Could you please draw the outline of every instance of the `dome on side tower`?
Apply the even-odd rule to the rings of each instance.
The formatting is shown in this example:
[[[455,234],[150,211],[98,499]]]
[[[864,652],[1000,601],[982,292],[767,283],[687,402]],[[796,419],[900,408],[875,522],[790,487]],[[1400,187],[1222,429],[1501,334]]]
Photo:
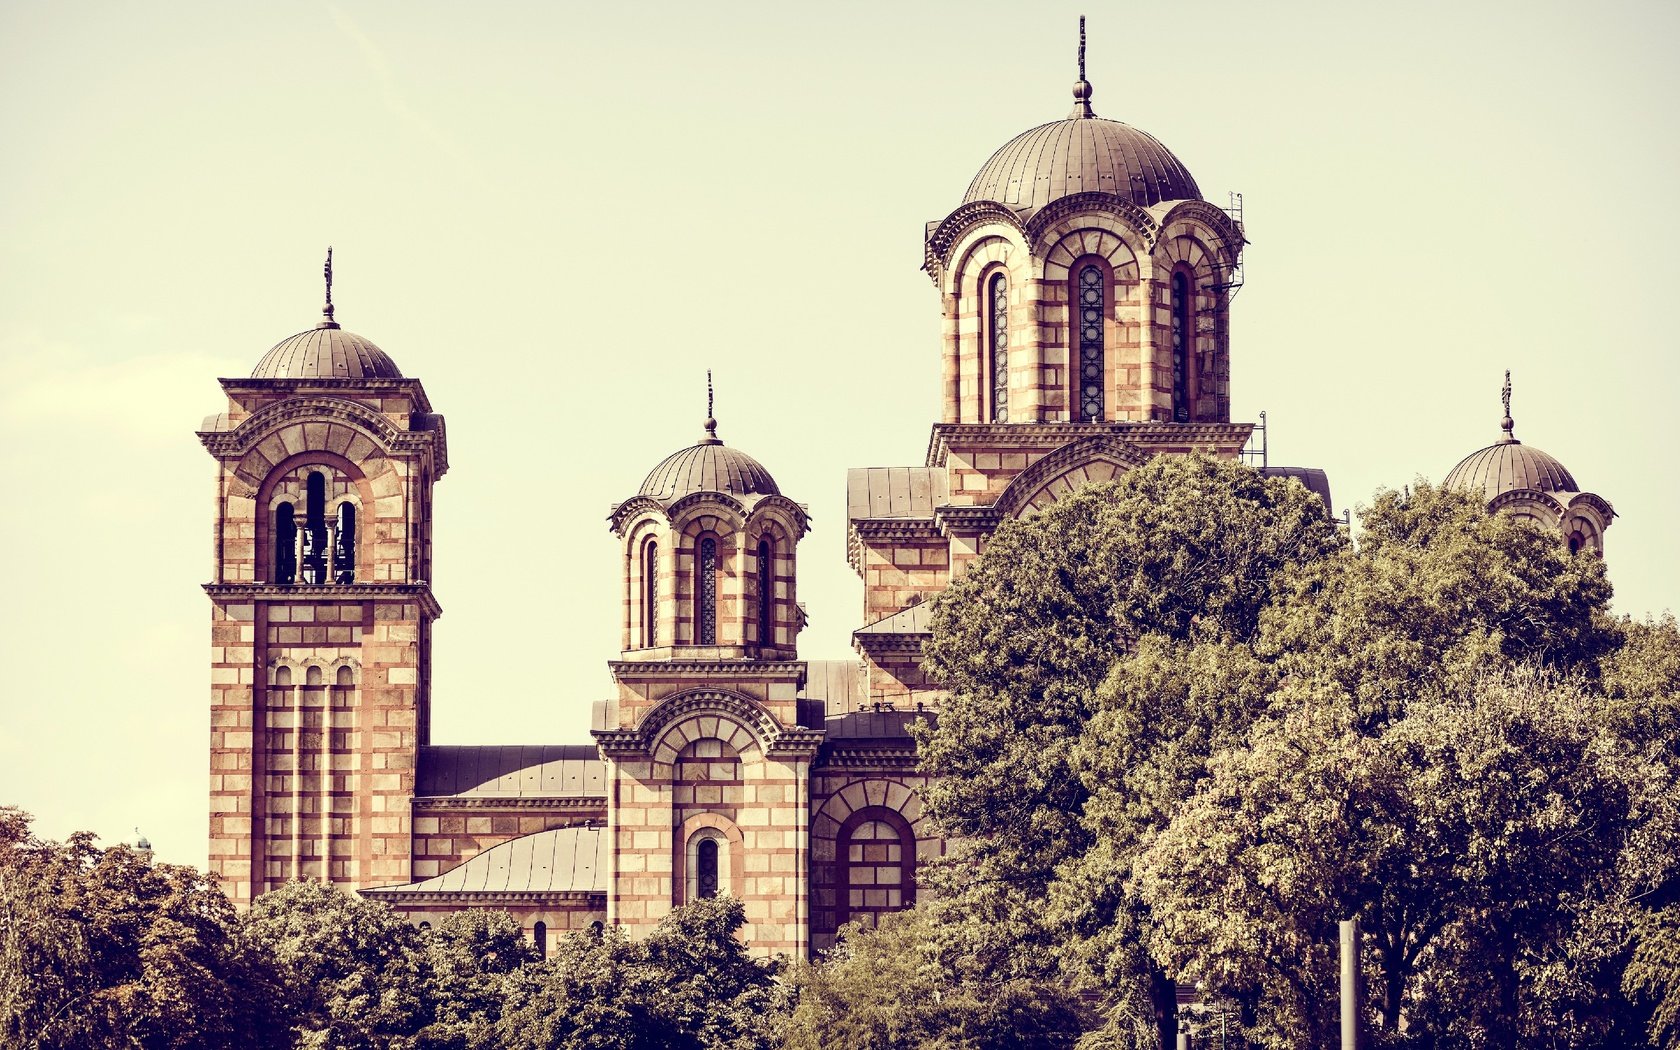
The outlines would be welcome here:
[[[1503,394],[1505,413],[1501,423],[1503,435],[1499,441],[1466,456],[1445,477],[1442,487],[1480,493],[1490,501],[1508,492],[1526,490],[1553,493],[1576,493],[1582,491],[1573,476],[1561,462],[1546,452],[1524,444],[1514,437],[1514,422],[1510,415],[1510,380],[1507,372]]]
[[[332,251],[329,247],[324,271],[326,295],[322,321],[313,328],[281,340],[266,352],[252,372],[252,379],[319,379],[323,378],[382,379],[402,378],[401,373],[392,358],[368,339],[343,329],[335,320],[332,298]]]
[[[780,495],[779,488],[770,473],[755,459],[742,451],[726,446],[715,435],[715,421],[708,419],[706,436],[699,443],[671,454],[651,470],[642,484],[638,494],[668,503],[695,492],[719,492],[738,497],[757,495]]]

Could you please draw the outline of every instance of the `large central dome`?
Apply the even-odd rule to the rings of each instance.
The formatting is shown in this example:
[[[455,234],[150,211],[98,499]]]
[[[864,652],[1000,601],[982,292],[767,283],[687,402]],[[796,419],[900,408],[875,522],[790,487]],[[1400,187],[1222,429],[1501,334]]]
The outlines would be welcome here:
[[[1016,209],[1038,210],[1060,198],[1084,192],[1102,191],[1119,195],[1142,207],[1166,200],[1200,199],[1200,192],[1188,169],[1156,138],[1130,125],[1089,115],[1089,103],[1081,99],[1073,117],[1035,127],[1015,137],[992,155],[970,184],[963,202],[994,201]]]

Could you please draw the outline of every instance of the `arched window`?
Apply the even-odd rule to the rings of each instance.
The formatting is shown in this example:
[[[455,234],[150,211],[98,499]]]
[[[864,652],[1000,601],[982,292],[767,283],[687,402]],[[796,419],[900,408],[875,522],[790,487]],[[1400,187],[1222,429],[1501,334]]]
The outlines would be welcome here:
[[[273,580],[278,585],[290,585],[295,582],[297,570],[296,551],[297,534],[294,505],[289,502],[283,502],[274,511],[274,547]]]
[[[1188,422],[1190,418],[1190,400],[1192,357],[1195,339],[1190,281],[1183,271],[1177,271],[1171,277],[1171,305],[1172,393],[1173,421]]]
[[[656,540],[650,539],[642,545],[641,560],[642,638],[644,647],[652,647],[658,645],[658,546]]]
[[[873,807],[855,812],[843,825],[839,838],[841,890],[838,896],[838,920],[840,924],[857,920],[873,926],[881,915],[900,910],[914,904],[915,894],[914,874],[915,840],[909,825],[895,811]]]
[[[767,538],[759,542],[757,565],[758,642],[761,647],[774,647],[774,547]]]
[[[533,943],[540,959],[546,959],[548,950],[548,930],[545,922],[539,920],[533,926]]]
[[[730,881],[729,841],[723,831],[713,827],[705,827],[696,831],[686,844],[685,873],[681,903],[718,896],[729,891]]]
[[[338,504],[337,521],[333,558],[335,582],[342,584],[354,583],[355,572],[357,529],[356,508],[348,502]]]
[[[1078,336],[1077,369],[1074,382],[1075,418],[1078,422],[1101,422],[1106,414],[1104,322],[1106,293],[1104,271],[1096,265],[1087,265],[1079,270],[1074,288],[1075,302],[1073,316],[1077,318]]]
[[[1008,298],[1007,277],[1002,273],[996,273],[989,278],[986,288],[985,314],[987,319],[985,335],[987,347],[987,375],[985,381],[990,384],[991,422],[1008,422],[1009,370]]]
[[[1585,545],[1585,538],[1579,530],[1571,533],[1567,541],[1569,553],[1572,555],[1579,553]]]
[[[304,583],[318,585],[326,582],[326,558],[327,554],[325,508],[325,476],[319,472],[311,472],[306,479],[306,509],[301,569]]]
[[[697,898],[703,899],[717,897],[719,890],[719,842],[714,838],[706,838],[698,843],[696,851],[697,883]]]
[[[717,599],[718,547],[716,538],[706,537],[700,541],[696,564],[695,597],[696,607],[695,624],[697,645],[717,645]]]

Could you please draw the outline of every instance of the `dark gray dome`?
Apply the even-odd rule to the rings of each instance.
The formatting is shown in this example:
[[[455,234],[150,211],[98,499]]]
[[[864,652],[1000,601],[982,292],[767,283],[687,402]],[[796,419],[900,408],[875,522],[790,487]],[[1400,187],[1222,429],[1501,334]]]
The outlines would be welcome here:
[[[1020,134],[995,152],[975,176],[964,198],[964,203],[987,200],[1034,212],[1061,198],[1083,192],[1102,191],[1116,194],[1144,207],[1166,200],[1200,199],[1200,192],[1188,169],[1154,136],[1118,121],[1078,116],[1038,126]]]
[[[667,457],[648,474],[638,494],[668,503],[694,492],[719,492],[739,497],[757,495],[779,495],[779,489],[769,472],[750,455],[722,444],[714,435],[695,445],[678,451]]]
[[[347,378],[366,379],[401,378],[401,373],[392,359],[372,342],[329,322],[281,340],[263,356],[252,373],[253,378],[270,379]]]
[[[1581,491],[1572,475],[1557,459],[1542,451],[1512,438],[1478,450],[1465,458],[1447,474],[1442,487],[1481,493],[1490,500],[1506,492],[1521,489],[1572,493]]]

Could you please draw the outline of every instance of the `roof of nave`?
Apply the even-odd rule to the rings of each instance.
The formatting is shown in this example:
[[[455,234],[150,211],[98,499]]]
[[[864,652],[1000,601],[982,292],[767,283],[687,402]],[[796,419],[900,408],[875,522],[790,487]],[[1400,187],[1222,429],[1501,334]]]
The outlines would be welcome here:
[[[932,518],[936,508],[947,501],[947,472],[939,466],[851,468],[847,474],[847,511],[849,519]]]
[[[594,744],[577,745],[546,745],[472,746],[436,745],[421,747],[416,794],[425,797],[508,798],[607,797],[607,768]]]
[[[363,890],[373,896],[399,897],[409,894],[462,893],[602,893],[606,892],[608,835],[605,828],[569,827],[534,833],[499,844],[441,874],[419,882]]]

